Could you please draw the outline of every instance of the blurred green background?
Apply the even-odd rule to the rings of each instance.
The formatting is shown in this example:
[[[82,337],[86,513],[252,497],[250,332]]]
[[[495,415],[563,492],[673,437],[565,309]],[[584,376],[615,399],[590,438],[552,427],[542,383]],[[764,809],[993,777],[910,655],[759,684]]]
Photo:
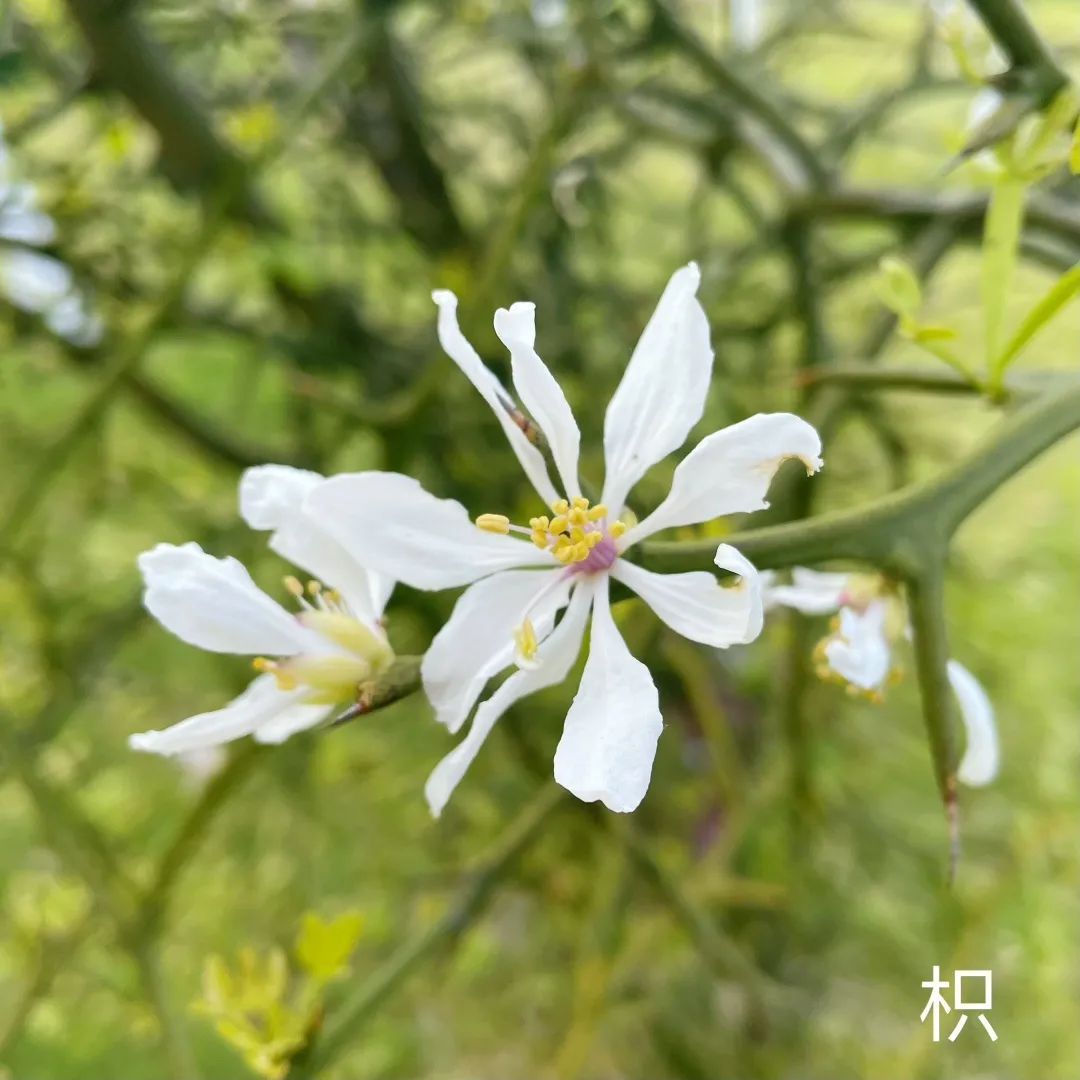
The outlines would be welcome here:
[[[977,245],[982,199],[977,166],[948,171],[978,89],[962,79],[930,11],[914,1],[608,2],[348,2],[344,0],[8,0],[0,6],[0,555],[0,1074],[13,1078],[249,1076],[244,1062],[193,1009],[207,956],[291,944],[304,912],[364,915],[350,976],[328,989],[326,1013],[438,920],[480,857],[543,783],[574,682],[518,706],[497,729],[440,822],[429,819],[421,789],[451,742],[418,694],[350,725],[236,757],[221,775],[128,751],[127,736],[222,704],[250,675],[245,661],[186,648],[142,613],[134,557],[155,542],[193,540],[243,559],[272,593],[287,570],[237,519],[236,482],[244,465],[280,460],[329,472],[377,467],[407,472],[474,511],[536,512],[490,413],[435,344],[432,287],[459,291],[465,330],[501,376],[508,367],[489,326],[492,310],[522,297],[537,302],[538,348],[567,390],[585,434],[585,472],[598,473],[603,409],[666,278],[697,258],[718,361],[702,433],[760,410],[797,408],[822,426],[827,468],[809,487],[782,472],[770,519],[854,504],[939,469],[979,441],[1001,412],[976,398],[805,391],[800,369],[830,361],[930,364],[896,336],[871,287],[880,255],[903,252],[928,275],[928,313],[980,352]],[[1075,444],[1062,444],[1011,483],[963,528],[950,570],[948,614],[953,653],[983,679],[997,707],[1004,769],[992,788],[961,794],[964,852],[954,888],[945,886],[947,838],[911,677],[875,707],[805,676],[805,653],[826,627],[777,614],[757,644],[718,655],[674,637],[633,600],[617,610],[630,646],[655,672],[666,721],[649,797],[631,821],[612,822],[566,800],[469,925],[440,945],[369,1017],[322,1075],[344,1078],[1071,1078],[1080,1062],[1080,672],[1078,650],[1080,467]],[[918,1018],[932,966],[994,970],[996,1045],[971,1024],[955,1044],[933,1044]],[[1013,298],[1018,314],[1080,253],[1076,182],[1053,175],[1043,184],[1060,216],[1032,221]],[[454,598],[400,589],[390,607],[390,634],[400,653],[423,651]],[[1066,69],[1080,61],[1080,23],[1074,0],[1032,0],[1028,11]],[[1067,309],[1022,363],[1043,369],[1075,367],[1080,314]],[[955,12],[984,71],[1001,70],[978,23]],[[648,505],[665,491],[662,467],[636,493]],[[810,172],[783,132],[791,126],[813,151]],[[663,872],[661,889],[631,854],[637,844]]]

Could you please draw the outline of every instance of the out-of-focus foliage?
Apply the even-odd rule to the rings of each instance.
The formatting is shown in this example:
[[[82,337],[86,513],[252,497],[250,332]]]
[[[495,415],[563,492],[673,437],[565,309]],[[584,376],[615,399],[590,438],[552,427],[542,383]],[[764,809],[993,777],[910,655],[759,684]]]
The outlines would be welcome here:
[[[704,432],[763,409],[797,408],[824,432],[827,468],[810,488],[781,473],[772,518],[851,505],[937,471],[975,444],[999,416],[986,399],[806,389],[808,368],[854,360],[928,369],[939,363],[894,330],[875,290],[882,256],[902,258],[921,282],[920,327],[950,327],[972,369],[989,354],[977,242],[988,192],[978,159],[946,169],[965,137],[974,88],[927,11],[913,3],[763,2],[763,35],[737,49],[721,2],[436,2],[15,0],[0,8],[0,348],[0,754],[0,1060],[13,1078],[238,1076],[239,1057],[190,1003],[234,985],[220,976],[200,991],[208,956],[284,955],[304,911],[358,910],[365,921],[348,976],[327,981],[345,941],[307,926],[296,957],[319,982],[327,1015],[441,918],[483,852],[545,778],[573,682],[522,704],[499,726],[440,822],[427,816],[422,781],[450,744],[420,697],[268,752],[235,747],[223,772],[132,754],[126,736],[221,704],[247,680],[244,661],[183,647],[141,612],[134,556],[158,540],[189,541],[243,558],[269,590],[289,570],[237,522],[235,484],[244,464],[281,460],[326,471],[393,468],[470,507],[527,519],[536,509],[490,415],[434,343],[432,287],[459,291],[464,328],[500,375],[509,366],[489,326],[492,310],[522,297],[537,302],[538,348],[564,385],[584,429],[584,473],[598,474],[603,407],[669,272],[695,257],[718,358]],[[1024,473],[964,526],[950,572],[952,652],[984,680],[997,707],[1005,768],[996,785],[961,798],[964,853],[955,887],[944,886],[945,832],[912,679],[872,706],[806,675],[811,648],[826,627],[777,615],[756,645],[715,655],[671,636],[632,600],[618,606],[619,628],[656,674],[666,721],[649,798],[625,828],[677,884],[684,910],[642,870],[620,832],[578,805],[560,807],[470,925],[466,919],[354,1033],[326,1077],[1072,1077],[1080,1059],[1077,596],[1080,471],[1074,446],[1062,446]],[[1080,254],[1077,182],[1062,166],[1039,182],[1008,287],[997,284],[1000,348]],[[918,1020],[930,967],[994,969],[996,1045],[970,1026],[955,1044],[934,1045]],[[454,599],[400,589],[389,612],[396,652],[421,653]],[[1077,309],[1061,306],[1009,371],[1076,369]],[[1030,0],[1029,14],[1066,69],[1075,71],[1080,30],[1073,0]],[[1003,69],[978,22],[957,17],[968,67],[981,76]],[[667,490],[660,468],[635,493],[646,509]]]

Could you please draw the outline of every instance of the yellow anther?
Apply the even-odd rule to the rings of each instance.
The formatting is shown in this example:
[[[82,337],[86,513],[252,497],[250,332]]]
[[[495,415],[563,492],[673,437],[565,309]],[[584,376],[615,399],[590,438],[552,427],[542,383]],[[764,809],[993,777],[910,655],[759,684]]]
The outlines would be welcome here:
[[[561,514],[552,519],[549,530],[552,535],[558,535],[562,533],[567,529],[568,521],[566,514]]]
[[[527,664],[535,660],[538,648],[538,641],[532,621],[526,618],[521,627],[514,631],[514,638],[517,649],[519,664],[523,662]]]
[[[531,529],[541,531],[547,531],[550,524],[548,516],[540,516],[530,519],[529,525]]]
[[[606,505],[602,504],[598,504],[588,510],[588,519],[593,522],[599,521],[605,518],[608,512]]]
[[[568,520],[571,525],[578,526],[584,525],[588,520],[588,516],[586,510],[576,507],[569,511]]]
[[[276,666],[275,662],[264,657],[257,657],[252,660],[252,666],[257,672],[264,673],[273,670]]]
[[[628,527],[625,522],[617,521],[611,525],[609,531],[610,535],[616,539],[624,535],[627,531]]]
[[[543,530],[535,529],[531,534],[530,538],[533,544],[539,548],[543,549],[547,548],[549,538],[547,533]]]
[[[552,509],[555,514],[561,516],[567,514],[570,508],[570,505],[566,499],[561,499],[552,504]]]
[[[313,579],[308,581],[307,586],[307,591],[310,596],[317,596],[322,591],[323,587],[319,581]]]
[[[581,496],[573,498],[573,508],[581,510],[588,510],[589,506],[589,500]]]
[[[574,545],[573,550],[573,561],[577,562],[584,561],[589,556],[589,546],[584,540]]]
[[[299,598],[303,596],[305,591],[302,583],[295,576],[289,575],[283,579],[286,589],[295,597]]]
[[[593,531],[585,535],[585,540],[590,550],[603,540],[603,535],[598,531]]]
[[[564,537],[553,549],[554,556],[561,562],[566,563],[573,561],[574,545],[570,544]]]
[[[509,518],[503,515],[495,514],[481,514],[476,518],[475,523],[477,527],[484,531],[499,534],[508,534],[510,527],[510,523]]]
[[[571,526],[569,533],[570,538],[573,542],[577,543],[585,539],[586,534],[584,529],[580,525]]]

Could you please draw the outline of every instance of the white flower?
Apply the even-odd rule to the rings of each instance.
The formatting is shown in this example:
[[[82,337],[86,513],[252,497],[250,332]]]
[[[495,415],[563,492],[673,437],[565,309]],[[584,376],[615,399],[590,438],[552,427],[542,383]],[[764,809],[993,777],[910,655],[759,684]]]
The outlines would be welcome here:
[[[631,655],[617,629],[608,603],[612,577],[638,593],[670,627],[694,641],[718,647],[751,641],[761,632],[762,606],[756,571],[732,546],[720,545],[714,563],[742,580],[725,588],[710,571],[663,575],[649,572],[622,558],[630,547],[661,530],[763,508],[770,480],[784,458],[799,457],[811,473],[820,467],[820,441],[813,428],[792,414],[758,415],[706,437],[676,469],[669,494],[653,512],[630,528],[620,519],[629,490],[651,467],[680,446],[703,413],[713,359],[706,316],[695,296],[700,276],[693,263],[673,275],[607,409],[603,434],[607,473],[600,504],[593,506],[582,496],[578,476],[580,432],[563,392],[534,349],[534,305],[522,302],[495,313],[495,331],[510,353],[514,387],[550,447],[561,489],[552,484],[541,450],[528,438],[511,399],[460,332],[452,293],[435,292],[440,343],[493,409],[521,465],[548,511],[520,528],[498,514],[482,514],[474,525],[461,503],[435,498],[403,474],[373,473],[335,477],[311,491],[305,504],[342,543],[349,543],[364,564],[416,588],[432,590],[469,585],[423,660],[422,681],[440,722],[456,733],[472,712],[489,679],[517,661],[517,669],[476,709],[468,736],[435,769],[425,788],[432,813],[439,814],[496,721],[515,701],[565,679],[580,651],[591,609],[592,631],[588,658],[555,755],[555,779],[578,797],[621,812],[635,809],[646,793],[662,723],[656,688],[647,668]]]
[[[803,568],[794,568],[790,585],[774,584],[775,574],[762,574],[765,607],[786,606],[807,614],[840,613],[833,632],[819,644],[817,652],[826,672],[877,699],[892,675],[892,654],[897,625],[903,633],[903,619],[896,620],[889,600],[868,587],[867,579],[854,575],[818,572]],[[948,660],[947,672],[966,732],[966,750],[958,769],[958,779],[972,787],[990,783],[999,771],[999,749],[993,707],[983,687],[973,675],[956,660]]]
[[[301,610],[293,615],[262,591],[236,559],[209,556],[196,544],[161,544],[138,557],[145,584],[144,605],[166,628],[185,642],[210,651],[255,655],[254,666],[260,673],[240,696],[221,709],[192,717],[165,730],[132,735],[129,744],[135,749],[167,755],[185,755],[250,735],[265,743],[277,743],[324,720],[332,710],[356,700],[359,685],[386,668],[393,658],[380,622],[393,582],[368,571],[302,508],[305,494],[325,479],[320,474],[278,465],[266,465],[246,471],[240,485],[240,511],[247,523],[258,530],[272,530],[271,549],[316,577],[306,588],[293,576],[284,582]]]

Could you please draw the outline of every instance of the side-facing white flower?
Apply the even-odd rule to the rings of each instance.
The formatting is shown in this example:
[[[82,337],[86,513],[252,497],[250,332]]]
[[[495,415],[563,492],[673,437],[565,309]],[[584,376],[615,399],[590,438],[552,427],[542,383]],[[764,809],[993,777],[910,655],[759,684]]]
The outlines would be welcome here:
[[[276,464],[246,470],[240,485],[240,511],[246,522],[257,530],[272,530],[269,547],[316,578],[305,586],[293,576],[284,583],[301,609],[293,615],[262,591],[236,559],[212,557],[193,542],[179,546],[162,543],[138,557],[145,585],[144,602],[149,612],[167,629],[187,643],[210,651],[254,655],[253,665],[260,673],[240,696],[221,709],[191,717],[167,729],[131,735],[132,748],[167,755],[189,754],[252,734],[260,742],[277,743],[324,720],[332,710],[356,700],[359,685],[383,670],[394,660],[380,620],[394,582],[368,570],[303,508],[304,495],[326,479],[319,474]]]
[[[775,575],[769,572],[762,574],[765,607],[785,606],[812,615],[839,613],[832,633],[818,645],[816,653],[824,668],[822,673],[877,699],[893,674],[892,656],[895,639],[906,632],[904,618],[890,598],[880,593],[869,579],[855,575],[819,572],[803,568],[793,569],[791,584],[775,584]],[[959,662],[949,659],[947,672],[966,732],[966,749],[958,769],[958,779],[970,786],[982,786],[991,782],[999,771],[999,748],[992,702],[977,679]]]
[[[760,509],[775,470],[788,457],[801,458],[810,473],[820,468],[820,440],[812,427],[791,414],[761,414],[706,437],[675,470],[669,494],[653,512],[632,527],[620,520],[629,490],[652,466],[681,446],[703,412],[713,360],[706,317],[696,298],[699,270],[692,264],[674,273],[636,347],[605,415],[604,446],[607,470],[601,502],[593,507],[582,495],[578,477],[580,431],[559,385],[535,351],[534,304],[521,302],[495,313],[495,331],[510,353],[514,387],[551,450],[561,489],[552,483],[542,454],[515,420],[514,403],[462,334],[456,319],[456,298],[447,291],[435,292],[440,343],[493,409],[521,465],[548,510],[523,529],[499,514],[483,514],[473,523],[461,503],[436,498],[403,474],[372,473],[335,477],[311,491],[305,504],[341,542],[350,544],[364,564],[416,588],[432,590],[469,585],[422,662],[423,685],[439,719],[452,733],[461,728],[491,678],[516,662],[518,667],[476,710],[468,736],[435,769],[425,788],[432,813],[439,814],[497,720],[516,700],[565,680],[580,650],[591,609],[592,631],[588,658],[555,755],[555,779],[579,798],[622,812],[634,810],[646,794],[662,722],[655,685],[646,666],[630,654],[611,617],[608,582],[614,577],[639,595],[670,627],[692,640],[719,647],[751,641],[761,632],[762,606],[756,571],[731,545],[719,545],[714,563],[742,580],[725,588],[710,571],[664,575],[648,572],[623,558],[630,546],[661,530]]]

